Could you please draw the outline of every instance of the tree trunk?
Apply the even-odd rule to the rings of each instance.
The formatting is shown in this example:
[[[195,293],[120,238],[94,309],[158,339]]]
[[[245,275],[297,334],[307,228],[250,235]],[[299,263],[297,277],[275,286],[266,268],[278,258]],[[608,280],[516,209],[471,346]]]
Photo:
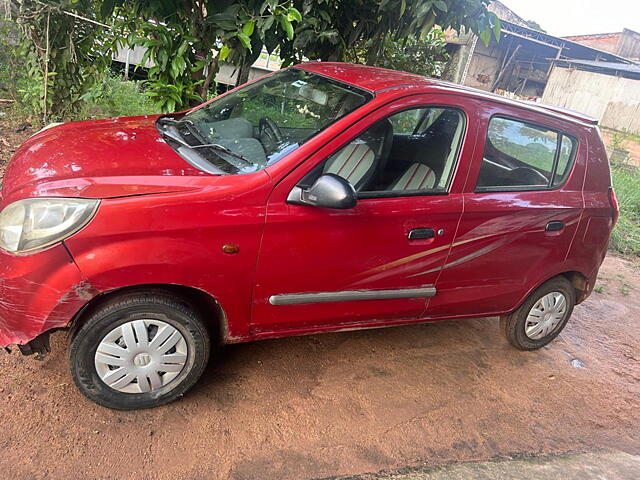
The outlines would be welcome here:
[[[381,40],[372,44],[366,55],[366,64],[370,66],[374,66],[378,65],[378,61],[383,54],[386,41],[386,33],[382,36]]]
[[[219,51],[209,64],[207,74],[202,85],[200,93],[201,98],[205,101],[208,99],[209,91],[210,86],[212,81],[215,77],[219,70]]]
[[[252,63],[246,56],[240,65],[237,79],[236,83],[236,87],[241,85],[247,82],[249,78],[250,71]]]

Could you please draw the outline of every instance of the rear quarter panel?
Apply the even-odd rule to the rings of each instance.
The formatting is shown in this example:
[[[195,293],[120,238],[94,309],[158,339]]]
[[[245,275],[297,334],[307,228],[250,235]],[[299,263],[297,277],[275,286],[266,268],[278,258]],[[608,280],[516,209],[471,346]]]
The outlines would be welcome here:
[[[589,293],[593,287],[599,268],[606,255],[610,236],[613,226],[613,212],[609,197],[609,189],[612,185],[610,168],[605,148],[598,129],[592,126],[585,133],[587,148],[587,156],[586,173],[583,190],[584,203],[585,207],[578,229],[575,240],[567,256],[567,265],[572,269],[582,273],[587,277]]]

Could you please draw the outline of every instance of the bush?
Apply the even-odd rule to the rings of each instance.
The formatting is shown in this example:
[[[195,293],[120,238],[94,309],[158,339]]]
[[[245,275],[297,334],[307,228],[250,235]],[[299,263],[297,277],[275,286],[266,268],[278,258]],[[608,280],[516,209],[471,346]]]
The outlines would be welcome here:
[[[18,33],[15,24],[5,20],[0,17],[0,97],[7,99],[17,99],[17,94],[18,84],[23,78],[25,74],[20,56],[18,41]]]
[[[160,108],[152,102],[144,90],[142,82],[123,80],[118,74],[107,74],[103,81],[95,83],[82,97],[82,106],[76,119],[79,120],[130,116],[155,114],[160,113]]]
[[[610,246],[611,250],[624,255],[637,257],[640,256],[640,170],[636,167],[628,164],[612,163],[612,170],[613,182],[620,209],[620,216],[617,224],[612,234]]]

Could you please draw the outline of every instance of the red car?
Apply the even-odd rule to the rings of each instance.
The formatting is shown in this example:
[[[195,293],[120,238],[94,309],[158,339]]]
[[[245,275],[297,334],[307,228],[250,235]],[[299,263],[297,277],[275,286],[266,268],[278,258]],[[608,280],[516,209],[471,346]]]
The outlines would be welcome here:
[[[206,366],[213,340],[230,343],[293,335],[471,317],[500,316],[510,344],[527,351],[543,347],[561,333],[575,306],[591,293],[618,212],[606,155],[595,120],[576,113],[516,101],[406,73],[348,64],[311,62],[278,72],[231,91],[186,113],[71,123],[50,128],[30,138],[16,153],[5,173],[0,204],[0,345],[18,344],[23,354],[48,352],[48,335],[53,330],[70,328],[70,366],[75,383],[88,398],[113,409],[154,407],[179,397],[197,381]]]

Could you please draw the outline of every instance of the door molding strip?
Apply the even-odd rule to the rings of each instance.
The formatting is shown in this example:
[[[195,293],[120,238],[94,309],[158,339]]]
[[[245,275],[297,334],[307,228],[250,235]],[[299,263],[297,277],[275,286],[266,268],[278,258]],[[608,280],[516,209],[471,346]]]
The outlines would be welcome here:
[[[346,291],[287,294],[272,295],[269,299],[269,303],[273,305],[291,305],[317,303],[374,300],[417,298],[424,298],[431,297],[436,295],[436,288],[432,286],[410,289],[378,290],[360,290]]]

